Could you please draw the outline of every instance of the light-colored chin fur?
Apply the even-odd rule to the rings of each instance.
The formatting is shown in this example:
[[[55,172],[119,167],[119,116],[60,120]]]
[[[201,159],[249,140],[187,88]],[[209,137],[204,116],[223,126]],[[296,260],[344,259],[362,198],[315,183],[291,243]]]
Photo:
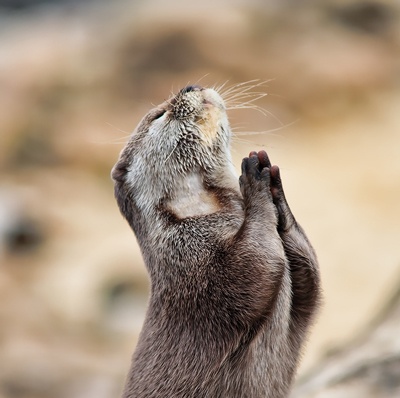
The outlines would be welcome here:
[[[170,200],[166,203],[166,207],[174,213],[177,217],[181,219],[211,214],[215,213],[221,210],[221,205],[215,196],[204,188],[204,183],[199,174],[193,173],[189,173],[178,180],[176,185],[174,198]],[[228,167],[214,174],[215,179],[219,182],[219,186],[235,190],[240,194],[238,182],[238,178],[235,173],[233,167]]]
[[[174,164],[174,147],[176,143],[177,131],[181,124],[178,120],[168,123],[167,114],[147,126],[143,126],[148,139],[141,143],[146,145],[146,149],[135,148],[131,155],[133,160],[127,176],[127,181],[134,192],[137,206],[146,214],[151,214],[159,199],[166,197],[169,199],[163,204],[180,219],[216,213],[221,209],[219,201],[204,187],[203,174],[199,172],[199,167],[185,171],[179,170]],[[200,92],[206,102],[202,105],[200,117],[196,121],[196,127],[201,133],[201,145],[211,150],[217,135],[217,131],[223,131],[226,136],[218,159],[209,158],[213,165],[211,177],[221,187],[232,189],[240,193],[238,178],[232,164],[229,145],[230,129],[223,100],[218,93],[210,88]],[[160,157],[164,157],[164,161],[160,161]],[[153,180],[154,184],[148,183]]]
[[[182,219],[190,217],[205,215],[214,213],[220,210],[220,206],[218,200],[211,194],[207,192],[204,188],[203,182],[199,174],[192,173],[185,176],[179,181],[177,181],[176,193],[176,197],[166,202],[166,207],[175,214],[178,218]]]

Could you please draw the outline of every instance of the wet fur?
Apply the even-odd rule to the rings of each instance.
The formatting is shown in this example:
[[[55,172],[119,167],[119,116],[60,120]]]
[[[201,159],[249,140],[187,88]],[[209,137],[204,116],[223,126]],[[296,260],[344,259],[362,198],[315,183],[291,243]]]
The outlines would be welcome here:
[[[223,101],[215,91],[190,86],[146,115],[124,149],[112,173],[118,205],[137,237],[151,280],[151,293],[145,321],[133,358],[123,397],[177,397],[275,398],[287,396],[294,376],[302,343],[318,303],[319,291],[319,276],[316,255],[303,231],[294,218],[286,202],[278,168],[271,165],[265,152],[253,153],[243,160],[240,187],[233,170],[229,152],[230,130]]]

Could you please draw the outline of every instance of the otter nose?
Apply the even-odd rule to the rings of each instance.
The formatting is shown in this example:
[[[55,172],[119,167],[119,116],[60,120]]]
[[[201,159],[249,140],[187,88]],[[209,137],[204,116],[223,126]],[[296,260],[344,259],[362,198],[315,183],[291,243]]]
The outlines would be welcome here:
[[[200,91],[204,90],[201,86],[195,85],[189,85],[179,91],[181,92],[179,93],[184,94],[193,91]]]

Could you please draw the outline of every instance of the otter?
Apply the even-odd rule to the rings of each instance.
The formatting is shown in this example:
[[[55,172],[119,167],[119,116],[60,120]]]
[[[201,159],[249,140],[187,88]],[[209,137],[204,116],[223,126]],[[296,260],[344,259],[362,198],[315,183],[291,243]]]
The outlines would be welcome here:
[[[279,168],[271,163],[265,151],[253,152],[242,160],[240,179],[236,177],[230,154],[231,131],[223,98],[214,89],[188,85],[177,94],[148,112],[129,139],[112,171],[115,188],[115,196],[121,212],[136,235],[151,282],[150,298],[145,319],[133,357],[122,398],[161,397],[192,398],[275,398],[287,396],[295,374],[302,343],[318,306],[320,291],[320,280],[316,255],[308,239],[289,208],[283,190]]]

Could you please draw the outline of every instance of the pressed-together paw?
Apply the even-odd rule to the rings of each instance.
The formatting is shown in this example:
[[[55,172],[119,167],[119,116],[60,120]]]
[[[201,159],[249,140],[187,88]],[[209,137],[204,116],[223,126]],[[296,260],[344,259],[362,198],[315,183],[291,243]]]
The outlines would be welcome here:
[[[278,218],[278,230],[283,231],[289,230],[296,222],[290,210],[285,197],[281,179],[279,167],[275,165],[272,166],[266,151],[251,151],[248,158],[244,158],[242,162],[242,174],[239,180],[243,197],[247,205],[254,206],[257,202],[260,203],[270,202],[274,209]]]
[[[239,180],[242,193],[244,198],[249,198],[257,192],[264,192],[264,194],[272,199],[270,189],[270,163],[267,155],[265,151],[261,151],[257,154],[256,152],[251,152],[248,158],[244,158],[242,162],[242,174]]]
[[[242,164],[242,178],[244,175],[253,174],[257,179],[261,179],[261,175],[263,175],[269,186],[274,202],[278,201],[284,197],[283,188],[280,175],[279,166],[272,166],[269,158],[267,153],[263,150],[258,152],[253,151],[249,153],[249,158],[244,158]]]
[[[283,231],[288,231],[296,222],[287,202],[285,196],[281,179],[279,167],[274,165],[270,169],[271,180],[270,187],[272,198],[278,212],[278,230]]]
[[[271,180],[270,187],[272,195],[274,202],[278,201],[284,198],[284,194],[283,187],[281,179],[279,167],[275,165],[270,167]]]
[[[258,153],[254,151],[250,152],[249,156],[252,157],[252,156],[256,156],[258,159],[259,164],[259,168],[260,172],[263,168],[269,168],[271,167],[271,163],[267,154],[264,150],[262,150],[258,152]]]

